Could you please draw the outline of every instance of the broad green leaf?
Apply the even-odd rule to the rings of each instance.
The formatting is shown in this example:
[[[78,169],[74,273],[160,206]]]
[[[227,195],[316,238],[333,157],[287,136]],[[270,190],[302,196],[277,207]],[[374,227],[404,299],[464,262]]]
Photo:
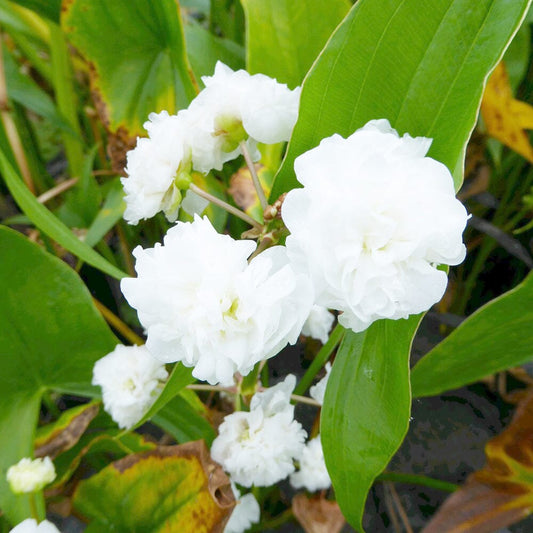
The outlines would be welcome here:
[[[217,435],[213,427],[207,419],[207,411],[203,405],[194,405],[190,400],[189,395],[192,391],[184,390],[170,401],[152,418],[152,422],[159,426],[171,435],[180,443],[184,443],[193,440],[203,439],[209,446]]]
[[[236,43],[227,39],[219,38],[208,31],[198,24],[192,23],[184,25],[184,29],[188,55],[192,67],[199,84],[201,83],[200,76],[208,75],[212,75],[217,61],[221,61],[235,70],[244,68],[244,49]]]
[[[165,110],[171,113],[187,106],[196,93],[187,59],[178,3],[173,0],[160,0],[156,2],[137,0],[110,2],[106,0],[71,0],[64,4],[65,8],[61,15],[61,26],[72,42],[89,64],[92,89],[98,94],[101,113],[106,117],[107,126],[112,133],[122,132],[131,138],[146,134],[142,126],[150,113]]]
[[[75,272],[64,263],[46,252],[19,233],[0,225],[0,250],[6,251],[0,263],[0,331],[0,453],[0,472],[5,472],[7,468],[25,456],[32,456],[35,429],[38,417],[42,393],[49,390],[86,395],[92,394],[91,380],[94,362],[113,349],[117,341],[92,303],[91,295]],[[16,523],[29,516],[28,498],[13,496],[9,490],[4,476],[0,476],[0,507],[11,522]]]
[[[210,459],[204,443],[194,442],[178,446],[161,447],[153,451],[128,456],[108,466],[95,475],[79,484],[74,495],[73,502],[78,512],[93,521],[91,525],[94,531],[114,531],[118,533],[156,533],[168,531],[203,533],[222,530],[226,519],[234,504],[229,480],[220,467]]]
[[[378,321],[364,332],[356,334],[351,331],[347,331],[336,356],[330,375],[321,414],[321,437],[327,468],[332,478],[337,500],[347,520],[357,529],[362,531],[362,519],[367,493],[378,474],[384,469],[408,431],[411,403],[409,376],[409,356],[412,339],[421,317],[414,316],[407,321]]]
[[[59,18],[61,10],[61,0],[11,0],[16,4],[18,4],[35,12],[39,15],[48,19],[54,22],[59,22]]]
[[[241,0],[245,11],[246,20],[247,66],[250,73],[262,73],[275,78],[281,83],[286,83],[291,89],[301,84],[304,77],[333,31],[348,12],[351,4],[348,0],[297,0]]]
[[[53,459],[61,453],[73,447],[79,440],[91,422],[98,413],[100,406],[100,401],[93,401],[93,402],[72,408],[62,412],[60,417],[54,422],[38,428],[34,444],[35,448],[35,455],[41,457],[49,456]]]
[[[448,390],[457,388],[508,368],[520,365],[533,359],[533,273],[530,273],[524,282],[510,291],[486,304],[464,321],[461,325],[417,363],[412,370],[411,377],[413,395],[419,397],[436,395]]]
[[[321,139],[336,133],[346,137],[372,119],[387,118],[400,133],[434,138],[429,155],[447,165],[454,175],[456,189],[462,182],[465,146],[475,123],[485,81],[517,29],[530,4],[529,0],[444,0],[437,2],[426,0],[359,0],[330,40],[305,80],[302,92],[299,118],[292,136],[284,163],[277,176],[271,196],[274,200],[282,193],[298,186],[293,169],[294,158],[317,145]]]
[[[21,209],[39,229],[72,253],[89,264],[118,279],[128,275],[112,265],[89,246],[77,238],[72,231],[51,213],[46,207],[39,203],[14,170],[12,166],[2,151],[0,151],[0,172],[11,194]]]
[[[457,187],[461,182],[465,146],[475,122],[485,81],[503,53],[530,4],[529,0],[481,0],[473,3],[468,0],[444,0],[438,3],[427,0],[359,0],[335,32],[308,74],[303,85],[300,113],[284,162],[274,184],[271,199],[298,185],[293,170],[294,157],[319,144],[322,138],[337,133],[347,136],[371,119],[387,118],[399,132],[434,137],[430,155],[446,164],[454,174]],[[326,395],[322,419],[325,457],[340,506],[349,521],[360,530],[368,489],[399,446],[407,429],[410,399],[408,364],[410,345],[419,317],[391,324],[377,323],[365,332],[345,339],[334,367],[333,382]]]

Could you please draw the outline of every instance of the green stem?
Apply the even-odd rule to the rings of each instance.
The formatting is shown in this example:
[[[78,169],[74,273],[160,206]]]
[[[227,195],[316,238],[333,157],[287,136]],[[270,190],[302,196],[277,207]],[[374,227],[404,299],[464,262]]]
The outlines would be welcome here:
[[[343,337],[345,330],[340,324],[337,324],[326,343],[322,347],[317,354],[313,361],[296,387],[293,394],[302,395],[308,389],[317,373],[325,364]]]
[[[28,494],[29,498],[30,509],[31,517],[35,519],[38,523],[40,520],[39,513],[38,513],[36,500],[35,497],[35,492],[34,494],[33,492]]]
[[[460,487],[456,484],[436,479],[427,476],[421,475],[390,472],[384,472],[377,477],[375,481],[391,481],[393,482],[420,485],[448,492],[454,492]]]

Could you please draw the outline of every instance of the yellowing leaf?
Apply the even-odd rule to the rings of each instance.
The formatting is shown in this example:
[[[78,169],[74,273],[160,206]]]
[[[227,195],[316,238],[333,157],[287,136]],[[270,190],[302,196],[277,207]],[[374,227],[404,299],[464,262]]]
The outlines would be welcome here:
[[[481,112],[489,135],[500,141],[513,150],[525,157],[528,161],[533,162],[533,148],[530,143],[526,129],[533,129],[533,106],[515,99],[513,95],[508,76],[504,63],[500,62],[489,78],[482,101]]]
[[[514,523],[528,516],[533,510],[533,392],[531,392],[519,406],[511,423],[506,430],[488,442],[485,451],[488,463],[482,469],[469,476],[464,486],[448,498],[422,533],[489,533]]]
[[[119,533],[160,533],[164,532],[195,533],[222,532],[235,502],[228,478],[219,465],[211,460],[204,442],[196,441],[178,446],[162,446],[153,451],[130,455],[111,464],[92,477],[80,483],[74,495],[73,504],[81,514],[92,520],[91,531],[113,531]]]
[[[48,456],[54,458],[61,453],[71,448],[78,442],[90,423],[98,413],[100,405],[97,401],[82,405],[63,412],[59,419],[54,423],[39,428],[35,441],[35,456],[40,457]]]

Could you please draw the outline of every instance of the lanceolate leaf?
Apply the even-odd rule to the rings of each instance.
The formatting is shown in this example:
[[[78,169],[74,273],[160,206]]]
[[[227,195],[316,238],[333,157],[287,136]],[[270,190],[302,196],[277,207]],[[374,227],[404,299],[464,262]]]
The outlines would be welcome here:
[[[533,358],[533,272],[524,282],[512,290],[493,300],[478,310],[466,320],[453,332],[418,362],[412,370],[411,379],[414,396],[430,396],[439,394],[444,391],[460,387],[507,368],[520,365]]]
[[[291,89],[301,84],[302,80],[335,28],[347,13],[351,4],[346,0],[297,0],[242,0],[246,17],[247,63],[248,70],[252,73],[262,73],[275,78],[281,83],[286,83]]]
[[[113,349],[117,341],[92,303],[91,296],[76,273],[64,263],[44,251],[19,233],[0,226],[0,249],[9,251],[0,264],[0,386],[0,473],[23,457],[32,455],[34,436],[42,395],[47,389],[84,395],[92,394],[91,379],[94,362]],[[10,522],[17,523],[30,516],[27,497],[15,497],[9,490],[3,474],[0,478],[0,507]]]
[[[173,531],[186,533],[201,532],[222,532],[228,516],[234,505],[234,500],[228,479],[220,466],[212,461],[203,442],[193,442],[185,445],[161,447],[153,451],[128,456],[110,465],[91,478],[80,483],[74,496],[74,504],[78,511],[93,521],[93,531],[114,531],[118,533],[151,533]]]
[[[278,174],[271,196],[274,201],[281,193],[299,185],[294,176],[293,164],[295,157],[319,144],[322,138],[338,133],[345,137],[372,119],[387,118],[399,132],[434,138],[429,155],[447,165],[454,174],[457,189],[461,184],[465,145],[475,124],[484,84],[520,23],[530,2],[526,0],[445,0],[437,2],[426,0],[359,0],[339,27],[313,67],[304,83],[299,119],[295,128],[284,163]]]
[[[347,519],[355,527],[362,530],[362,517],[367,494],[375,478],[385,467],[403,439],[408,429],[410,412],[409,358],[411,341],[419,322],[419,317],[412,317],[407,321],[379,321],[362,333],[347,332],[338,352],[330,374],[321,417],[321,436],[327,467],[332,478],[338,503]]]
[[[457,188],[461,182],[465,146],[475,123],[485,80],[500,58],[529,6],[529,0],[481,0],[473,3],[468,0],[444,0],[440,2],[413,0],[359,0],[328,42],[306,78],[303,86],[300,113],[284,162],[274,183],[271,200],[298,185],[293,170],[294,158],[318,144],[322,138],[337,133],[347,136],[371,119],[387,118],[398,131],[434,138],[430,155],[446,164],[453,173]],[[361,335],[351,335],[345,340],[334,365],[323,408],[322,431],[326,461],[341,508],[352,525],[361,530],[364,505],[369,487],[401,443],[408,426],[410,398],[408,363],[410,346],[419,318],[413,317],[407,321],[377,323]]]

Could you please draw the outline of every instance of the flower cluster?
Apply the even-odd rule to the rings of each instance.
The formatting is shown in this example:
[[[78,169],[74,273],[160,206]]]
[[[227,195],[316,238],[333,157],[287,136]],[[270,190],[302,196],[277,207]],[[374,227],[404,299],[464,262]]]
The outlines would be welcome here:
[[[149,249],[135,248],[137,278],[123,279],[121,288],[128,301],[138,312],[139,319],[147,331],[147,347],[151,354],[163,362],[181,361],[185,365],[194,367],[193,375],[212,384],[232,385],[235,371],[246,376],[256,363],[275,355],[288,343],[295,344],[312,305],[312,291],[307,277],[294,271],[288,260],[285,248],[278,246],[269,249],[247,262],[255,247],[255,242],[246,240],[238,241],[216,232],[207,218],[197,217],[192,223],[180,222],[168,231],[163,244]]]
[[[215,230],[208,219],[195,214],[193,222],[177,222],[153,248],[135,248],[137,278],[122,279],[121,289],[145,329],[148,340],[142,356],[161,362],[112,361],[95,368],[94,383],[103,386],[105,407],[122,427],[131,427],[152,403],[166,374],[161,364],[179,361],[193,369],[192,375],[213,385],[233,386],[236,377],[248,375],[256,364],[273,356],[303,333],[326,343],[337,312],[340,324],[358,333],[379,319],[400,319],[426,310],[442,297],[448,280],[440,265],[458,265],[466,256],[462,236],[468,217],[465,209],[455,198],[452,175],[444,165],[427,156],[432,139],[398,134],[385,119],[371,121],[346,139],[334,134],[295,160],[295,174],[302,187],[289,192],[281,203],[281,234],[289,233],[284,246],[258,246],[251,240],[236,240]],[[299,90],[292,91],[267,76],[232,70],[218,62],[213,76],[203,78],[205,89],[178,115],[152,114],[145,126],[149,134],[128,155],[127,178],[123,179],[127,205],[125,217],[131,224],[162,211],[172,223],[185,203],[190,213],[200,213],[206,205],[197,205],[199,189],[191,186],[192,174],[221,170],[224,164],[242,154],[256,161],[258,157],[257,143],[270,144],[288,140],[297,118]],[[294,408],[289,401],[296,379],[290,374],[283,382],[252,397],[249,411],[238,411],[226,416],[212,445],[212,455],[239,486],[268,486],[289,476],[292,486],[314,491],[331,486],[319,435],[305,445],[306,433],[294,417]],[[259,518],[259,508],[251,493],[242,497],[234,486],[235,497],[240,501],[225,531],[242,531]],[[309,391],[312,397],[322,405],[331,367],[328,362],[326,376]],[[275,235],[265,210],[266,226],[251,220],[256,236]],[[255,183],[263,207],[260,185]]]
[[[213,459],[220,463],[233,481],[247,487],[254,485],[259,486],[269,486],[283,479],[292,473],[295,469],[293,461],[303,450],[306,433],[300,424],[294,420],[294,407],[290,403],[290,396],[295,385],[295,377],[289,374],[284,381],[262,392],[256,393],[252,398],[249,412],[239,411],[225,417],[224,421],[219,428],[219,434],[212,444],[211,453]]]
[[[149,137],[138,139],[136,148],[128,152],[126,172],[128,177],[121,180],[125,191],[126,209],[123,217],[131,224],[137,224],[139,220],[149,218],[162,210],[170,221],[176,221],[182,198],[182,191],[187,190],[193,172],[206,173],[213,169],[220,170],[224,163],[241,155],[244,144],[254,159],[258,160],[257,142],[272,144],[288,140],[297,118],[300,90],[292,90],[263,74],[250,75],[244,70],[235,71],[218,61],[213,77],[202,77],[205,87],[186,109],[179,111],[177,115],[170,115],[164,111],[158,114],[152,113],[144,125]],[[204,209],[200,206],[192,209],[199,214]],[[187,196],[194,193],[187,191]]]
[[[35,492],[40,490],[50,483],[55,479],[56,475],[55,468],[49,456],[35,459],[25,458],[21,459],[18,463],[10,467],[7,471],[6,478],[13,493],[18,494]]]
[[[122,428],[128,429],[138,422],[157,398],[168,375],[163,364],[152,357],[145,346],[129,346],[117,345],[114,351],[97,361],[93,369],[93,385],[99,385],[102,389],[104,407],[118,425]]]

